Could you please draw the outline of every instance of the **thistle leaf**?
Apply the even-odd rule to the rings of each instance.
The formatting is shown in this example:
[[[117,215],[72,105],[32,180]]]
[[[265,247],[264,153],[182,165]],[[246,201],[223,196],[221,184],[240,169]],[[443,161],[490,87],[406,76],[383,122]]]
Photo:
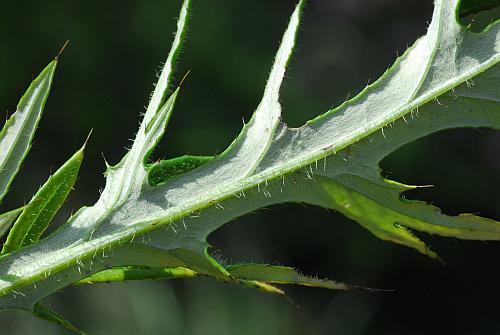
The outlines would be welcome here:
[[[215,260],[208,252],[207,235],[235,218],[273,204],[288,202],[308,203],[336,210],[358,222],[378,237],[405,245],[432,257],[438,256],[412,234],[413,230],[465,239],[500,240],[500,222],[473,215],[448,216],[426,203],[404,200],[400,193],[416,187],[384,179],[380,175],[378,164],[381,159],[404,144],[442,129],[461,127],[486,127],[500,129],[500,68],[500,26],[496,22],[480,33],[473,33],[457,21],[458,0],[437,0],[431,22],[426,35],[416,41],[379,80],[367,87],[356,97],[297,128],[289,128],[281,119],[279,89],[293,49],[303,2],[299,2],[285,32],[260,103],[251,119],[228,149],[215,158],[202,162],[183,157],[155,166],[146,163],[163,133],[173,110],[179,89],[167,97],[173,63],[180,47],[187,17],[188,0],[183,4],[173,48],[131,149],[117,166],[108,166],[105,187],[97,204],[79,210],[62,228],[35,244],[24,247],[0,258],[0,308],[32,309],[43,298],[75,282],[89,282],[91,278],[123,278],[124,274],[108,270],[124,267],[166,269],[185,268],[198,274],[282,294],[269,283],[288,283],[345,288],[336,282],[319,282],[301,275],[291,268],[254,265],[227,267]]]
[[[57,63],[57,58],[47,65],[47,66],[31,84],[21,99],[17,106],[16,112],[7,120],[0,133],[0,203],[8,191],[8,190],[30,148],[32,140],[49,94],[52,81],[55,71]]]
[[[17,220],[11,230],[3,247],[2,254],[6,254],[23,247],[31,244],[37,241],[48,226],[54,216],[65,201],[76,181],[83,157],[84,147],[75,153],[67,162],[56,171],[38,191],[28,204],[24,208],[22,213]]]

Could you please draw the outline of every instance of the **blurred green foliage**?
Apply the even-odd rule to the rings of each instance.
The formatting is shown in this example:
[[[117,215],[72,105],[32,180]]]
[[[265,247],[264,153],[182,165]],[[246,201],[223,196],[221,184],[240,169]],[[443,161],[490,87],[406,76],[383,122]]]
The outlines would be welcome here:
[[[304,272],[364,286],[395,289],[392,293],[337,293],[318,289],[292,288],[288,290],[295,305],[281,298],[204,279],[105,285],[70,288],[47,301],[91,334],[377,334],[490,334],[499,332],[498,315],[500,311],[497,260],[500,243],[470,242],[421,235],[447,261],[447,267],[405,248],[378,240],[352,221],[317,208],[287,204],[244,217],[216,232],[210,239],[222,259],[269,262],[295,266]],[[67,38],[71,42],[63,55],[33,149],[1,210],[22,205],[54,169],[79,147],[90,129],[94,129],[76,188],[58,219],[62,223],[69,213],[96,200],[103,181],[104,164],[101,152],[111,164],[121,157],[137,127],[160,63],[168,53],[180,4],[176,1],[31,1],[3,3],[0,13],[0,105],[11,113],[28,83],[57,52]],[[210,155],[223,151],[239,131],[242,117],[247,121],[259,100],[283,30],[295,3],[287,0],[242,2],[238,1],[194,1],[190,32],[176,73],[179,79],[189,70],[166,136],[154,157],[169,158],[185,154]],[[296,52],[281,96],[286,121],[295,127],[360,91],[368,81],[376,79],[416,38],[424,33],[432,11],[432,1],[410,0],[329,0],[308,2]],[[394,179],[413,184],[432,184],[436,187],[414,191],[406,196],[431,201],[452,215],[464,211],[500,219],[500,155],[500,133],[488,130],[461,129],[439,133],[402,148],[384,160],[382,168]],[[28,314],[12,311],[0,313],[1,334],[67,334],[65,330],[36,320]]]

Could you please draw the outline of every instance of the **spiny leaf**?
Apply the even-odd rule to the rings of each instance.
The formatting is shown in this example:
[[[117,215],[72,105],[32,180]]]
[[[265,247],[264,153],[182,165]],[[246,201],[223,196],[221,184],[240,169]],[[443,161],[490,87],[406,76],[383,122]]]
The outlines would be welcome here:
[[[0,215],[0,239],[7,232],[12,224],[17,218],[20,214],[23,211],[24,207],[20,207],[22,208],[15,209],[5,213],[1,214]]]
[[[31,143],[46,102],[50,89],[57,63],[57,58],[47,66],[31,84],[21,99],[17,106],[16,112],[8,119],[0,133],[0,203],[8,191],[8,190],[30,148]]]
[[[325,200],[322,204],[330,201],[331,205],[326,207],[334,208],[355,219],[379,237],[413,247],[430,256],[436,257],[423,243],[411,235],[405,227],[429,233],[466,239],[495,240],[500,239],[500,222],[469,214],[463,214],[455,217],[442,214],[437,208],[419,201],[412,201],[402,198],[401,193],[416,187],[404,185],[382,178],[379,171],[378,164],[385,156],[399,147],[415,139],[443,129],[462,127],[488,127],[500,130],[500,115],[499,110],[500,92],[494,88],[500,77],[500,68],[496,66],[488,72],[476,78],[474,87],[464,84],[448,94],[442,96],[439,101],[428,104],[420,109],[418,118],[397,121],[392,127],[386,128],[384,134],[380,133],[353,146],[348,153],[334,157],[328,163],[328,168],[316,174],[317,185],[325,190],[330,200]]]
[[[499,128],[499,92],[500,31],[497,23],[480,33],[474,33],[464,28],[456,19],[459,0],[437,0],[429,29],[382,77],[351,100],[298,128],[290,128],[282,122],[278,94],[286,66],[293,49],[302,3],[295,9],[283,38],[261,101],[253,117],[226,151],[212,160],[156,186],[149,183],[147,160],[163,133],[173,109],[178,90],[166,99],[172,64],[182,39],[188,4],[184,2],[176,39],[160,81],[131,149],[118,165],[107,168],[105,189],[96,205],[79,210],[63,227],[45,239],[0,258],[0,308],[29,309],[49,294],[101,271],[115,267],[134,266],[165,268],[188,268],[199,274],[230,282],[238,281],[245,286],[260,286],[262,281],[234,277],[229,270],[208,254],[207,235],[236,217],[276,203],[301,202],[338,210],[361,224],[379,237],[412,247],[431,256],[436,256],[409,231],[414,230],[460,238],[500,240],[500,223],[473,215],[453,217],[444,215],[429,205],[402,200],[400,193],[412,187],[383,179],[379,173],[378,163],[381,158],[409,141],[442,129],[467,126]],[[281,269],[273,279],[306,280],[284,274]],[[471,88],[468,84],[473,79],[476,85]]]
[[[6,254],[37,241],[48,226],[54,216],[65,201],[76,181],[83,157],[84,153],[84,147],[82,147],[62,166],[56,171],[38,191],[32,199],[29,204],[25,206],[23,211],[12,228],[3,247],[2,254]]]

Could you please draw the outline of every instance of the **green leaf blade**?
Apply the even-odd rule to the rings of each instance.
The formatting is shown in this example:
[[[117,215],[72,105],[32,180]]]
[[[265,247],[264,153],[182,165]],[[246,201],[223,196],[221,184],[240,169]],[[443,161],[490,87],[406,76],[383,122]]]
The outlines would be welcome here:
[[[84,155],[83,148],[75,153],[72,157],[55,172],[39,190],[31,200],[29,204],[25,206],[23,211],[15,223],[3,247],[2,254],[6,254],[33,243],[37,241],[48,226],[52,219],[64,202],[75,184]]]
[[[9,187],[19,170],[24,159],[28,152],[47,99],[49,94],[58,59],[55,59],[45,68],[31,84],[23,96],[18,104],[16,112],[10,117],[3,127],[0,133],[0,203],[8,191]]]
[[[143,121],[144,126],[149,125],[151,121],[158,111],[164,104],[167,98],[167,93],[172,81],[173,73],[173,69],[178,56],[180,53],[186,33],[189,21],[189,11],[191,4],[191,0],[184,0],[181,7],[177,24],[177,30],[169,53],[153,93],[145,115]]]

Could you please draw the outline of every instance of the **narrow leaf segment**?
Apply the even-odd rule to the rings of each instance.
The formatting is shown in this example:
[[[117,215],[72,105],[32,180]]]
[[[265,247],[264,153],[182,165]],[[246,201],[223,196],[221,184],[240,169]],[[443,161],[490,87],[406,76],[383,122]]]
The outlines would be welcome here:
[[[51,86],[57,63],[57,58],[46,67],[32,83],[18,104],[16,112],[8,119],[0,133],[0,203],[6,194],[10,185],[18,172],[24,159],[29,151],[34,134],[42,114]]]
[[[75,153],[66,163],[55,172],[39,190],[24,209],[12,228],[3,247],[2,254],[6,254],[23,247],[31,244],[38,240],[42,234],[46,229],[54,216],[62,205],[75,184],[83,158],[84,147]]]

